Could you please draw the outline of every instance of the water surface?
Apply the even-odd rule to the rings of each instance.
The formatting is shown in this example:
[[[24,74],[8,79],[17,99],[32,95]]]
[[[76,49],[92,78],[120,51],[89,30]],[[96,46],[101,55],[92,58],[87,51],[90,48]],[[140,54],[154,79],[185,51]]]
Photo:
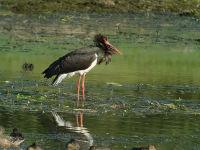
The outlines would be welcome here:
[[[94,14],[96,13],[86,14],[70,13],[64,14],[56,13],[38,14],[26,16],[3,12],[0,16],[0,117],[1,124],[6,130],[6,134],[9,134],[14,127],[19,128],[24,134],[26,140],[21,147],[23,149],[35,141],[45,149],[64,149],[66,144],[72,137],[76,138],[75,133],[78,134],[77,126],[80,126],[80,117],[82,114],[82,123],[83,127],[90,135],[90,143],[86,137],[82,141],[81,149],[88,149],[93,138],[93,144],[97,147],[106,147],[112,149],[130,149],[133,147],[144,147],[150,144],[155,145],[157,149],[164,150],[170,150],[174,149],[178,150],[199,149],[200,145],[199,140],[199,118],[200,108],[199,101],[200,89],[199,50],[200,24],[196,19],[188,17],[181,17],[171,14],[143,13],[145,14]],[[83,110],[75,108],[76,98],[76,90],[77,76],[66,80],[56,87],[50,86],[51,80],[47,80],[43,79],[41,72],[54,60],[72,50],[92,44],[93,38],[96,33],[101,33],[107,36],[110,43],[123,52],[123,55],[114,55],[110,64],[97,66],[86,75],[86,96],[85,107]],[[66,121],[71,122],[74,128],[59,127],[51,112],[55,112]],[[34,65],[33,71],[23,71],[22,66],[24,62],[28,62]],[[78,125],[76,116],[78,116],[79,120]]]

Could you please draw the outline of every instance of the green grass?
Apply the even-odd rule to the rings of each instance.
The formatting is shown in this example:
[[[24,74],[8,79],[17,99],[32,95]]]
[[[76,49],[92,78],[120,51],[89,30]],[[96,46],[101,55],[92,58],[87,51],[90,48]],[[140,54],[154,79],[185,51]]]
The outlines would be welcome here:
[[[119,1],[113,0],[73,0],[75,1],[67,0],[0,0],[0,5],[1,3],[2,7],[15,12],[20,13],[30,13],[35,11],[44,12],[67,12],[71,11],[82,12],[129,12],[133,13],[141,11],[149,11],[170,12],[177,13],[180,15],[189,16],[200,17],[200,1],[198,0],[117,0]]]

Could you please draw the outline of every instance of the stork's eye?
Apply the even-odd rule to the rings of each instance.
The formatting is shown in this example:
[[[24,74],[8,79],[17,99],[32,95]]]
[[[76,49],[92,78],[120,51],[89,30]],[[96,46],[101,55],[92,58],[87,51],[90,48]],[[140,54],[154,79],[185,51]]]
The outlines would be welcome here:
[[[108,49],[112,49],[113,48],[109,45],[106,45]]]
[[[103,47],[104,46],[103,43],[99,43],[101,47],[102,46]]]

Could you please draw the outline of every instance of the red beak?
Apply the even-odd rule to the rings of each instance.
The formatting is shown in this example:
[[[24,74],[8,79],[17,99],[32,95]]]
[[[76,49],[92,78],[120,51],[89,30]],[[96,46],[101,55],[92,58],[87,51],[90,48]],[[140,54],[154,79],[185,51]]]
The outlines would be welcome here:
[[[107,46],[111,48],[111,50],[112,50],[120,54],[121,55],[123,54],[113,46],[106,40],[104,40],[104,42]]]

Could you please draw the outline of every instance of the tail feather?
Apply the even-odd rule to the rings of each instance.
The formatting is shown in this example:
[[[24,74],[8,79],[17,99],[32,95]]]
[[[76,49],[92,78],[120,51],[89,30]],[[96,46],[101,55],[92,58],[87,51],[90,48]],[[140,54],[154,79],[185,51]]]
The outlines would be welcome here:
[[[44,74],[45,79],[46,78],[50,78],[54,75],[56,74],[50,70],[52,69],[48,68],[41,73]]]
[[[51,78],[52,76],[60,74],[60,71],[59,60],[58,60],[53,63],[46,69],[41,73],[46,75],[43,76],[46,78]]]
[[[54,79],[51,84],[54,86],[57,86],[55,85],[57,78],[58,80],[59,75],[57,75]]]
[[[64,80],[68,75],[69,74],[60,74],[56,76],[52,83],[53,86],[56,86]]]

